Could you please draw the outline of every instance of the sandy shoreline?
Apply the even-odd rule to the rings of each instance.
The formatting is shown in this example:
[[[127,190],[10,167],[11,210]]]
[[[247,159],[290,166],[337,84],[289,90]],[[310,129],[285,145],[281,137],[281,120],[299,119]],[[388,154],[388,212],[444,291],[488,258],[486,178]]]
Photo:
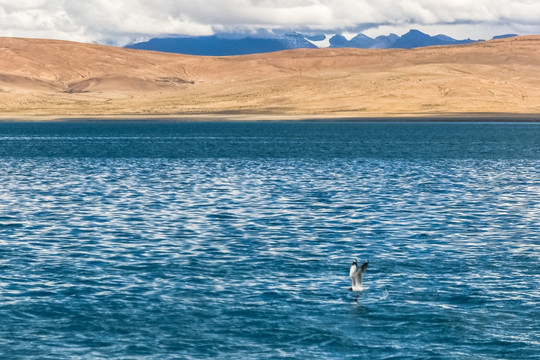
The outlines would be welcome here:
[[[136,121],[161,122],[165,121],[176,122],[250,122],[273,121],[322,121],[365,122],[540,122],[540,114],[500,113],[450,113],[446,114],[380,114],[363,116],[353,115],[334,115],[330,114],[316,115],[290,115],[268,114],[201,114],[167,115],[156,114],[142,115],[123,114],[105,115],[48,115],[44,116],[36,115],[17,115],[0,114],[0,122],[67,122],[90,121]]]

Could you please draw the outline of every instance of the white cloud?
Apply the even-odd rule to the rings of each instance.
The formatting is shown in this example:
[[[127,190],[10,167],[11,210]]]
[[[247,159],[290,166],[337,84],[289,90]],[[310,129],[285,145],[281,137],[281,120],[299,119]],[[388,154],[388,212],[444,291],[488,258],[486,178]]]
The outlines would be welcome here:
[[[366,30],[367,34],[377,35],[387,30],[403,32],[413,28],[435,31],[442,28],[447,35],[456,36],[467,32],[465,36],[486,38],[506,32],[529,33],[540,33],[540,1],[534,0],[380,0],[376,1],[356,0],[124,0],[0,0],[0,36],[46,37],[82,41],[121,44],[140,37],[172,34],[207,35],[219,31],[251,31],[258,29],[349,31]]]

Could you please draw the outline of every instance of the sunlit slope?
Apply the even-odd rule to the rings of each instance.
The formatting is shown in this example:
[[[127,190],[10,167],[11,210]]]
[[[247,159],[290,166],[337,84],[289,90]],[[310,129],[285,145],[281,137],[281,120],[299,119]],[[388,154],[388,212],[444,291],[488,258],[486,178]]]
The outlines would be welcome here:
[[[297,116],[321,115],[334,116],[438,115],[462,113],[540,113],[540,35],[497,40],[468,45],[432,47],[407,50],[321,49],[307,49],[234,57],[200,57],[144,51],[61,41],[12,38],[0,38],[0,115],[7,116],[51,115],[56,116],[106,115],[251,114]]]

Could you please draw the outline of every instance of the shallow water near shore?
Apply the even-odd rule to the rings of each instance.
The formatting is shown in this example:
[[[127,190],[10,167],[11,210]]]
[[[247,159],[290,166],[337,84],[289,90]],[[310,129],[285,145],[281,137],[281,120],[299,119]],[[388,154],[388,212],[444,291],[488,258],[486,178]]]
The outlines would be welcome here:
[[[397,123],[327,122],[187,123],[163,122],[82,122],[0,124],[0,358],[19,359],[105,358],[252,359],[266,358],[383,359],[538,359],[540,345],[540,123]],[[358,302],[350,292],[349,267],[353,259],[370,260]]]

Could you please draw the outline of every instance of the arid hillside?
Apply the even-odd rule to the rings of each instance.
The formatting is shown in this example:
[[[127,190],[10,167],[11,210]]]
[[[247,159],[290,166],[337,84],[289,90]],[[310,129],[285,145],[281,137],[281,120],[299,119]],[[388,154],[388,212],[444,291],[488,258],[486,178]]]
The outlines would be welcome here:
[[[0,38],[0,116],[7,118],[20,118],[36,116],[87,116],[228,114],[297,117],[321,116],[344,117],[430,115],[450,115],[488,113],[540,114],[540,36],[528,36],[477,43],[473,45],[433,47],[404,50],[324,49],[296,50],[265,54],[229,57],[201,57],[152,52],[62,41],[13,38]]]

